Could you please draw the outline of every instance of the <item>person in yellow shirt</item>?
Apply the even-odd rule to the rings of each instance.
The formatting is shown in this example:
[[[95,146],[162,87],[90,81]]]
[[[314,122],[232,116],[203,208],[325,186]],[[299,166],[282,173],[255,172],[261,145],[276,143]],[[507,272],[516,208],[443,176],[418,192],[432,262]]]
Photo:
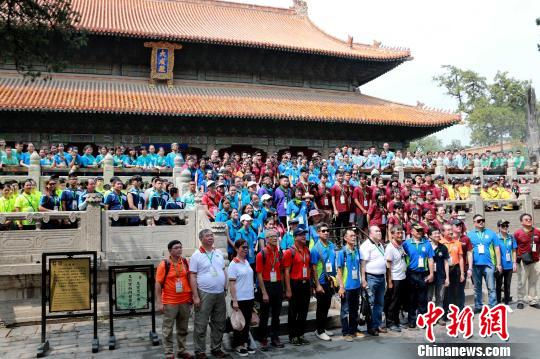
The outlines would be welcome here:
[[[464,182],[463,183],[459,188],[458,190],[460,199],[465,200],[469,199],[470,198],[471,182],[470,178],[465,178]]]
[[[515,194],[511,191],[511,186],[509,183],[505,183],[503,187],[499,188],[499,199],[506,200],[516,199],[516,198]],[[504,211],[505,210],[511,210],[518,209],[519,207],[517,203],[508,203],[502,207]]]
[[[23,188],[23,192],[16,197],[14,204],[14,212],[39,212],[39,199],[35,196],[34,187],[34,183],[32,179],[27,179],[24,183]],[[35,224],[31,221],[23,220],[25,221],[18,221],[18,225],[19,229],[35,229]]]
[[[10,184],[2,184],[2,197],[0,197],[0,213],[9,213],[14,211],[14,203],[15,199]],[[0,224],[0,230],[6,230],[11,229],[13,225],[12,221],[7,221],[3,224]]]

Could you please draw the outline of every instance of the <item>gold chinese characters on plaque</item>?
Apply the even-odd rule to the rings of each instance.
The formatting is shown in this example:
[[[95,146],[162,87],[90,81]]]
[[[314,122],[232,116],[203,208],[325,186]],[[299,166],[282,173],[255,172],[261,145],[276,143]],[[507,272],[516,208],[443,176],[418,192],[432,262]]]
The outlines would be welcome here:
[[[163,80],[167,81],[167,85],[172,88],[173,84],[174,56],[174,51],[182,48],[182,45],[168,42],[145,42],[144,46],[152,49],[151,58],[151,65],[150,84],[153,86],[156,80]]]
[[[90,258],[64,258],[60,259],[50,259],[50,312],[66,312],[85,310],[91,310],[90,298],[91,294],[90,289]]]

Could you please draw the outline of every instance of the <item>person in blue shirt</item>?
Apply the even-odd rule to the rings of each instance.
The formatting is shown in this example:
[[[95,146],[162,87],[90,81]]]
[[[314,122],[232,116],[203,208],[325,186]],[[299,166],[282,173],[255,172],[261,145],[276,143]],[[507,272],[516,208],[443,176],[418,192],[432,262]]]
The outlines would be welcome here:
[[[84,152],[83,156],[81,156],[81,167],[92,168],[97,168],[97,162],[96,158],[92,155],[93,151],[93,150],[92,146],[88,145],[87,144],[84,148],[83,152]]]
[[[153,163],[152,158],[148,155],[147,150],[145,146],[141,146],[140,149],[140,154],[138,158],[137,159],[137,167],[145,169],[153,167]]]
[[[235,242],[241,239],[245,240],[248,245],[248,252],[247,259],[255,274],[255,252],[257,241],[257,233],[253,229],[252,224],[253,218],[248,214],[243,214],[240,219],[242,226],[236,233]]]
[[[176,157],[180,157],[181,162],[185,162],[182,155],[179,151],[179,147],[177,143],[172,143],[171,146],[171,152],[167,154],[166,159],[166,166],[170,168],[174,168],[174,160]]]
[[[65,211],[78,211],[78,205],[77,184],[77,176],[71,174],[68,178],[68,185],[65,190],[61,192],[60,198],[62,205],[62,209]]]
[[[282,251],[284,251],[294,245],[294,240],[293,233],[295,229],[299,227],[299,222],[297,218],[293,219],[288,222],[289,228],[289,229],[283,236],[283,237],[280,242],[280,247]]]
[[[344,234],[344,238],[346,245],[338,252],[337,259],[337,278],[339,286],[339,295],[341,299],[341,308],[340,313],[342,328],[342,333],[346,341],[352,342],[354,337],[364,337],[363,333],[358,332],[358,320],[359,302],[361,283],[361,257],[360,252],[356,244],[357,238],[356,233],[351,229],[347,229]]]
[[[104,163],[105,156],[107,155],[108,151],[106,146],[102,146],[98,148],[98,154],[96,157],[96,162],[100,168],[103,167]]]
[[[153,167],[155,167],[161,170],[165,169],[166,167],[166,161],[165,152],[163,147],[160,147],[158,151],[158,153],[153,156],[152,155],[153,163]]]
[[[127,209],[127,199],[126,195],[122,193],[123,185],[122,181],[118,178],[114,178],[112,185],[112,190],[105,196],[104,203],[106,210],[123,210]],[[121,219],[111,221],[111,226],[119,226],[125,223],[124,218],[119,218]]]
[[[236,235],[237,231],[241,229],[242,225],[239,219],[239,213],[237,209],[231,209],[230,215],[229,219],[225,222],[226,226],[227,249],[229,260],[233,259],[235,255],[234,243],[236,239]]]
[[[509,233],[509,226],[510,222],[506,220],[498,220],[497,225],[499,230],[498,237],[498,242],[497,246],[499,247],[501,259],[502,273],[495,273],[497,303],[509,304],[511,298],[510,293],[512,273],[517,272],[516,252],[517,246],[517,242],[513,235]],[[504,301],[502,297],[503,283],[504,281]]]
[[[220,211],[216,214],[215,218],[215,222],[225,222],[229,219],[231,208],[231,203],[229,199],[225,197],[224,199],[223,197],[219,204]]]
[[[295,197],[287,203],[287,208],[286,213],[289,220],[296,218],[299,220],[299,224],[303,225],[307,224],[304,218],[301,214],[301,210],[304,205],[302,198],[304,193],[301,188],[297,187],[294,192]]]
[[[96,180],[92,178],[87,179],[86,189],[79,197],[78,202],[78,206],[79,210],[84,211],[85,211],[88,205],[87,199],[90,193],[91,194],[96,194],[103,202],[103,195],[100,193],[96,191]]]
[[[423,314],[427,312],[428,297],[427,296],[428,283],[432,282],[434,278],[434,266],[433,262],[434,252],[432,247],[428,240],[424,237],[424,227],[419,224],[415,224],[412,228],[412,237],[403,243],[403,249],[408,257],[407,271],[406,273],[409,292],[409,299],[408,322],[411,329],[416,327],[416,319],[418,314]]]
[[[312,267],[312,271],[315,275],[315,287],[317,304],[316,317],[316,336],[323,341],[327,341],[332,340],[326,331],[326,325],[328,313],[330,306],[332,297],[334,294],[333,289],[336,283],[333,282],[336,275],[336,250],[334,244],[329,241],[329,226],[325,223],[319,223],[317,226],[317,233],[319,237],[319,241],[314,245],[310,252],[310,263]]]
[[[165,210],[179,210],[185,208],[185,204],[182,200],[181,196],[179,195],[179,191],[177,187],[171,186],[168,191],[169,197],[168,201],[165,205]],[[178,225],[185,224],[185,220],[181,219],[177,217],[167,217],[168,225]]]
[[[141,188],[143,184],[142,177],[138,175],[131,177],[130,182],[131,186],[127,194],[127,209],[132,210],[141,210],[145,209],[145,203],[144,192]],[[140,220],[139,216],[128,217],[128,225],[136,226],[140,224]]]
[[[498,272],[502,272],[500,252],[497,234],[492,230],[485,228],[485,220],[482,215],[476,214],[473,218],[473,223],[475,228],[467,233],[471,243],[471,247],[468,252],[468,263],[469,267],[467,273],[468,277],[473,277],[474,289],[474,296],[475,304],[474,309],[475,313],[480,313],[482,308],[482,278],[486,282],[486,286],[488,291],[488,304],[493,308],[497,303],[494,278],[495,266]]]
[[[35,152],[35,148],[33,144],[32,143],[28,143],[27,148],[27,152],[22,153],[20,159],[20,163],[18,163],[22,166],[27,167],[30,165],[30,159],[31,155]]]
[[[311,250],[318,241],[319,240],[319,236],[317,228],[321,222],[323,217],[322,213],[317,209],[312,209],[309,213],[308,223],[309,223],[306,236],[306,240],[308,244],[308,248]]]
[[[61,202],[59,198],[56,193],[56,184],[57,182],[55,178],[51,178],[51,179],[45,182],[45,189],[41,197],[39,205],[39,212],[59,211]],[[46,223],[42,223],[42,229],[50,229],[59,228],[60,224],[58,220],[50,220]]]
[[[66,152],[64,152],[64,145],[60,142],[57,147],[57,152],[55,156],[54,157],[54,167],[64,168],[68,166],[68,165],[72,160],[72,158],[70,154]]]

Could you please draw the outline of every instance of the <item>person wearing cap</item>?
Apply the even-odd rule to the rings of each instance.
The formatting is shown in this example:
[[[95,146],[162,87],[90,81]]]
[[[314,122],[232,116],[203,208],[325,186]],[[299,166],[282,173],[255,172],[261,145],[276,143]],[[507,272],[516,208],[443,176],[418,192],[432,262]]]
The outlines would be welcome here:
[[[469,199],[470,195],[471,185],[471,179],[468,177],[466,177],[463,182],[463,184],[459,187],[458,191],[459,193],[459,197],[461,200],[465,200]]]
[[[515,198],[519,198],[520,192],[519,182],[518,178],[513,178],[512,181],[510,189],[513,194],[514,194]]]
[[[370,305],[372,308],[372,320],[367,325],[368,333],[374,336],[378,336],[380,332],[386,333],[386,329],[381,327],[382,321],[382,314],[384,307],[385,279],[385,274],[387,270],[386,266],[386,262],[384,254],[385,249],[382,243],[382,234],[379,226],[373,225],[369,227],[368,239],[364,241],[360,247],[360,252],[362,260],[361,265],[361,273],[362,277],[361,284],[363,288],[368,290]]]
[[[280,247],[283,252],[284,251],[294,245],[294,238],[293,234],[295,229],[299,228],[299,223],[298,218],[293,218],[295,219],[290,220],[288,224],[289,224],[287,233],[284,234],[282,240],[281,238]]]
[[[249,180],[246,187],[247,190],[243,191],[242,190],[241,199],[242,207],[246,206],[247,204],[251,202],[253,194],[257,194],[257,183],[254,181]]]
[[[258,236],[252,226],[253,218],[248,214],[243,214],[240,219],[242,226],[236,233],[235,242],[242,239],[246,241],[248,246],[247,259],[248,262],[254,269],[255,265],[255,249],[257,244]]]
[[[396,332],[401,332],[399,314],[404,303],[406,303],[406,271],[407,267],[406,258],[406,254],[403,248],[403,227],[400,225],[395,225],[389,228],[390,238],[390,242],[385,249],[385,257],[387,269],[387,288],[384,301],[385,305],[384,309],[386,320],[386,327],[390,330]]]
[[[299,226],[293,231],[294,241],[294,245],[288,249],[284,251],[283,257],[285,296],[289,300],[288,315],[288,331],[290,343],[296,346],[309,344],[308,340],[304,338],[307,315],[311,296],[311,288],[310,279],[312,275],[310,265],[310,253],[306,243],[306,230]]]
[[[266,246],[256,255],[256,269],[260,298],[260,320],[258,330],[258,338],[261,344],[261,351],[268,351],[268,336],[270,335],[271,341],[271,345],[276,348],[282,348],[284,347],[279,338],[280,315],[282,306],[283,294],[282,278],[283,256],[278,247],[279,233],[273,229],[268,229],[265,234]],[[268,322],[270,311],[272,315],[270,333],[268,333]]]
[[[520,172],[525,170],[526,160],[524,156],[522,154],[520,150],[518,150],[517,152],[516,150],[516,155],[514,158],[514,167]]]
[[[538,278],[540,274],[540,230],[533,227],[533,217],[528,213],[523,213],[520,217],[521,228],[517,230],[514,234],[516,240],[517,246],[518,280],[518,289],[517,293],[518,297],[518,309],[523,309],[526,302],[531,306],[540,310],[540,304],[538,300],[537,287]]]
[[[428,301],[434,301],[437,307],[443,307],[446,290],[449,285],[449,254],[448,249],[445,245],[440,243],[441,237],[441,232],[439,228],[435,227],[430,227],[428,231],[428,235],[434,254],[433,260],[434,264],[434,281],[428,284]],[[444,325],[445,321],[442,317],[438,323]]]
[[[312,249],[314,245],[318,242],[319,238],[317,228],[318,224],[322,222],[322,216],[319,210],[315,209],[311,209],[309,213],[308,222],[309,226],[307,228],[307,235],[306,239],[310,250]]]
[[[445,179],[443,175],[438,175],[436,178],[435,188],[434,192],[435,194],[434,198],[437,200],[442,201],[448,200],[449,194],[447,187],[445,186],[444,179]]]
[[[331,340],[329,333],[325,328],[332,297],[335,294],[333,290],[334,286],[333,279],[336,275],[336,271],[335,264],[336,260],[335,247],[333,243],[329,241],[329,226],[325,223],[319,223],[316,228],[319,239],[310,252],[311,265],[314,276],[316,297],[317,301],[316,320],[316,336],[323,341],[327,341]]]
[[[449,284],[445,291],[444,300],[444,307],[446,315],[449,313],[449,305],[453,304],[459,307],[459,299],[461,295],[460,292],[461,288],[460,284],[465,282],[464,259],[462,245],[458,236],[453,236],[453,224],[446,223],[442,227],[442,237],[439,243],[447,247],[449,256],[448,260]],[[452,222],[459,226],[462,221],[456,220]]]
[[[221,195],[216,191],[216,185],[213,180],[209,180],[206,184],[208,190],[203,196],[201,202],[204,206],[206,214],[211,221],[215,220],[216,211],[217,211],[219,203],[221,199]]]
[[[281,175],[279,179],[279,187],[275,190],[274,201],[276,207],[278,216],[281,223],[285,226],[287,226],[287,205],[289,201],[293,198],[293,194],[290,185],[289,178],[285,175]]]
[[[499,230],[498,237],[498,245],[501,255],[501,261],[502,271],[501,273],[497,272],[495,275],[496,287],[497,303],[502,303],[503,301],[502,297],[503,283],[504,280],[504,304],[510,304],[510,292],[512,273],[517,272],[516,252],[517,244],[513,235],[509,233],[509,226],[510,222],[507,220],[501,219],[496,223]]]
[[[470,230],[467,234],[471,243],[468,254],[468,269],[467,273],[468,277],[473,277],[475,302],[474,307],[475,312],[480,312],[482,308],[482,278],[486,282],[486,286],[488,291],[488,303],[491,308],[497,304],[495,288],[494,275],[495,270],[502,272],[500,249],[497,245],[498,241],[497,233],[485,227],[485,220],[482,215],[476,214],[473,218],[474,230]]]
[[[261,212],[262,212],[261,218],[263,222],[270,216],[274,216],[277,215],[276,209],[272,207],[272,196],[266,193],[261,196],[260,200],[262,204]]]
[[[434,278],[434,264],[433,260],[434,254],[433,248],[424,236],[424,227],[419,224],[415,224],[412,228],[412,237],[404,242],[403,248],[408,257],[408,262],[406,274],[409,307],[408,314],[408,322],[411,329],[416,327],[416,319],[418,314],[426,313],[428,301],[427,292],[428,284],[432,282]]]

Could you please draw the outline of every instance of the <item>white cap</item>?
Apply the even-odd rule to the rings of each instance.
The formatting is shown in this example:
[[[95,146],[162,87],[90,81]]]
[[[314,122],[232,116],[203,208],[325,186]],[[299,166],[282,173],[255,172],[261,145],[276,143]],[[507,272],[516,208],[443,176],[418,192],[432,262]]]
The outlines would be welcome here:
[[[209,187],[215,184],[216,183],[212,180],[208,180],[210,181],[207,181],[206,186]]]
[[[252,218],[249,214],[243,214],[240,219],[241,222],[246,221],[250,221],[254,220]]]
[[[265,201],[272,198],[269,194],[266,193],[262,195],[261,200],[264,201]]]
[[[252,186],[257,185],[257,183],[253,181],[249,181],[251,182],[248,182],[247,187],[251,187]]]

